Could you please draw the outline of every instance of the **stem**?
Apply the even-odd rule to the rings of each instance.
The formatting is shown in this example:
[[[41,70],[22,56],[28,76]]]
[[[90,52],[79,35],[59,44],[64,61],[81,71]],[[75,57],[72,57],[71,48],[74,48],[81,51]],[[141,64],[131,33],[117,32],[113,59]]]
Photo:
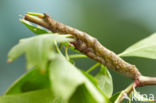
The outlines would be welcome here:
[[[77,58],[75,59],[83,58],[87,58],[87,56],[82,54],[76,54],[72,55],[69,55],[69,58],[73,59]]]
[[[156,77],[152,77],[144,76],[140,76],[139,79],[140,84],[138,84],[138,86],[151,85],[156,85]]]
[[[86,73],[89,73],[90,72],[100,65],[100,63],[96,63],[96,64],[92,66],[92,67],[88,69]]]
[[[66,46],[65,49],[65,55],[67,60],[71,60],[70,59],[68,55],[68,46]]]
[[[122,91],[116,100],[115,103],[121,103],[125,99],[125,96],[127,96],[130,95],[132,92],[135,91],[135,88],[139,87],[144,85],[156,85],[156,78],[146,77],[145,76],[139,77],[143,79],[141,80],[139,82],[142,81],[141,83],[143,84],[138,84],[138,82],[135,81],[135,82],[128,86],[125,90]],[[143,81],[145,81],[144,84]],[[154,79],[154,81],[152,81]],[[150,83],[149,81],[151,81]],[[153,101],[155,101],[154,99]],[[147,82],[146,82],[147,81]],[[145,82],[146,82],[146,83]]]
[[[125,96],[127,96],[133,91],[134,83],[132,83],[132,84],[128,86],[125,90],[122,91],[116,100],[115,103],[121,103],[123,100]]]
[[[77,39],[73,44],[77,50],[78,48],[78,50],[83,53],[89,57],[106,66],[109,68],[113,69],[115,71],[127,76],[128,77],[132,79],[136,79],[141,75],[137,68],[133,65],[130,64],[126,62],[118,56],[113,52],[109,50],[103,46],[102,45],[98,40],[86,33],[79,30],[63,24],[54,20],[49,16],[46,14],[43,15],[45,16],[41,19],[43,20],[37,19],[35,18],[30,15],[26,14],[24,18],[24,19],[42,26],[52,31],[52,32],[56,32],[62,34],[70,34]]]
[[[46,28],[55,33],[64,34],[71,34],[76,40],[73,42],[71,42],[75,47],[79,51],[87,56],[108,67],[108,68],[120,73],[136,81],[137,81],[136,86],[137,87],[147,85],[156,85],[156,78],[149,77],[143,76],[141,74],[138,70],[135,65],[130,65],[132,64],[128,63],[121,58],[113,52],[106,48],[95,38],[86,33],[79,30],[63,24],[54,20],[49,16],[46,14],[43,15],[39,14],[38,14],[29,13],[25,15],[24,19],[33,23],[37,24]],[[95,68],[94,65],[92,69],[91,67],[88,71],[88,72],[92,71]]]
[[[58,46],[56,41],[55,40],[54,44],[57,52],[61,55],[63,55]]]
[[[60,43],[59,45],[59,49],[62,49],[63,45],[63,43]]]

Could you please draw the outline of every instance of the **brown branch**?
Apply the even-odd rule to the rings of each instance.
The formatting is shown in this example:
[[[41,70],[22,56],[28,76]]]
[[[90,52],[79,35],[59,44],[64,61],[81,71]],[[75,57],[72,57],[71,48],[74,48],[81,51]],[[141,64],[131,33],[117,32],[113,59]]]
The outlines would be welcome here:
[[[137,86],[151,85],[156,85],[156,77],[151,77],[143,76],[139,76],[138,81],[139,79],[139,84]]]
[[[132,92],[134,87],[138,87],[146,85],[156,85],[156,78],[152,77],[142,76],[140,72],[138,70],[135,65],[132,65],[128,63],[121,58],[113,52],[104,47],[97,39],[93,37],[86,33],[79,30],[63,24],[54,20],[47,15],[48,14],[40,15],[37,18],[36,16],[38,15],[33,16],[28,14],[26,14],[24,18],[26,20],[44,27],[55,33],[64,34],[70,34],[77,39],[73,42],[72,43],[75,47],[78,50],[82,53],[95,60],[108,67],[108,68],[120,73],[136,81],[126,89],[123,92],[119,97],[117,103],[120,103],[124,98],[124,93],[127,93],[128,94]]]
[[[136,79],[141,75],[137,68],[133,65],[130,64],[126,62],[118,56],[113,52],[102,46],[98,40],[86,33],[79,30],[63,24],[52,19],[46,14],[44,16],[39,22],[39,20],[35,20],[36,18],[36,17],[26,14],[24,19],[34,23],[37,24],[38,24],[52,31],[53,32],[57,32],[63,34],[70,34],[74,37],[78,39],[74,42],[73,43],[76,48],[77,49],[89,57],[103,64],[109,68],[114,70],[132,79]]]
[[[104,47],[97,39],[93,37],[86,33],[79,30],[63,24],[54,20],[49,16],[46,14],[43,15],[43,17],[39,16],[40,17],[31,16],[33,15],[26,14],[24,18],[26,20],[44,27],[48,29],[53,32],[56,32],[62,34],[70,34],[77,39],[76,40],[76,41],[71,43],[75,46],[75,48],[89,57],[103,64],[109,68],[126,76],[137,81],[137,86],[148,85],[156,85],[156,78],[142,76],[140,72],[138,70],[135,65],[132,65],[128,63],[121,58],[113,52]]]

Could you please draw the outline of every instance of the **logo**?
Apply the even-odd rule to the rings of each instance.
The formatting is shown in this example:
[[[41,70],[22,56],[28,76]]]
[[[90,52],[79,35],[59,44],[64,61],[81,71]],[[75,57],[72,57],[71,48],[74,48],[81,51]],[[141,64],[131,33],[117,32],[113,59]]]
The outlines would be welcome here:
[[[134,91],[136,92],[132,92],[131,96],[128,96],[125,92],[124,94],[124,98],[130,101],[143,101],[147,102],[156,101],[154,98],[154,94],[142,94],[138,92]]]

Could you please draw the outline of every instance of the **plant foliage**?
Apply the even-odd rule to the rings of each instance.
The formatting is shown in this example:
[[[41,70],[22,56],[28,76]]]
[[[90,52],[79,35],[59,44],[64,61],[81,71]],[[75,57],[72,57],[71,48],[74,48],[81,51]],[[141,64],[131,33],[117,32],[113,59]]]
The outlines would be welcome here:
[[[71,62],[71,58],[79,58],[83,57],[87,58],[86,56],[79,54],[69,56],[67,53],[65,57],[61,52],[61,51],[57,44],[62,44],[67,47],[69,47],[69,43],[74,40],[70,35],[64,35],[54,34],[39,27],[36,27],[30,24],[29,22],[22,19],[21,22],[29,29],[36,34],[43,34],[39,35],[20,40],[18,44],[13,47],[10,51],[8,55],[8,61],[11,62],[13,61],[23,54],[25,55],[27,62],[26,68],[28,69],[28,72],[21,77],[16,81],[11,86],[4,94],[4,95],[0,97],[0,103],[116,103],[119,97],[122,92],[119,92],[112,96],[113,90],[113,83],[111,75],[106,67],[102,65],[99,73],[94,76],[90,75],[89,73],[79,69],[73,64]],[[139,42],[125,50],[120,56],[135,56],[156,59],[155,51],[156,45],[156,34],[153,35]],[[74,52],[75,50],[73,47],[70,47]],[[75,52],[81,53],[77,51]],[[68,60],[67,57],[68,56]]]

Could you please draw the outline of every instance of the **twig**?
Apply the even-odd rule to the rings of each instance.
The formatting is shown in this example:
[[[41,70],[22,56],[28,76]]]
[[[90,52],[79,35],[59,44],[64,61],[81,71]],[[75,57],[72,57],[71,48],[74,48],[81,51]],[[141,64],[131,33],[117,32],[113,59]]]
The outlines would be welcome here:
[[[122,91],[116,100],[115,103],[121,103],[123,100],[125,98],[132,92],[135,84],[133,82],[132,84],[128,86],[125,90]]]
[[[98,40],[84,32],[82,32],[69,26],[67,26],[50,18],[47,14],[44,14],[43,18],[38,18],[28,14],[26,14],[24,18],[24,19],[34,23],[42,26],[52,31],[53,32],[57,32],[61,34],[70,34],[77,39],[73,44],[74,44],[75,48],[89,57],[103,64],[109,68],[121,73],[121,74],[125,75],[130,78],[132,79],[136,79],[141,75],[137,68],[133,65],[130,64],[126,62],[118,56],[113,52],[102,46]],[[41,20],[38,20],[39,19]]]
[[[151,85],[156,85],[156,77],[150,77],[144,76],[140,76],[139,78],[140,84],[136,85],[138,86]]]
[[[134,80],[135,80],[137,88],[138,86],[149,85],[156,85],[156,78],[143,76],[141,74],[138,70],[135,65],[132,65],[128,63],[121,58],[113,52],[104,47],[98,40],[86,33],[79,30],[63,24],[54,20],[47,15],[48,14],[40,15],[35,14],[35,16],[33,16],[29,13],[25,15],[24,19],[33,23],[37,24],[46,28],[53,32],[56,32],[62,34],[70,34],[77,39],[76,40],[76,41],[71,43],[75,46],[75,48],[78,50],[82,53],[95,60],[108,67],[108,68],[120,73]]]
[[[156,85],[155,81],[156,83],[155,78],[147,77],[143,76],[140,78],[142,78],[141,82],[142,80],[142,84],[138,84],[138,82],[136,79],[135,82],[130,85],[124,90],[122,91],[116,100],[115,103],[121,103],[126,97],[127,99],[127,96],[131,94],[135,89],[136,88],[142,86],[151,84],[149,85]],[[128,99],[130,99],[129,97]],[[153,101],[155,101],[154,99]]]

